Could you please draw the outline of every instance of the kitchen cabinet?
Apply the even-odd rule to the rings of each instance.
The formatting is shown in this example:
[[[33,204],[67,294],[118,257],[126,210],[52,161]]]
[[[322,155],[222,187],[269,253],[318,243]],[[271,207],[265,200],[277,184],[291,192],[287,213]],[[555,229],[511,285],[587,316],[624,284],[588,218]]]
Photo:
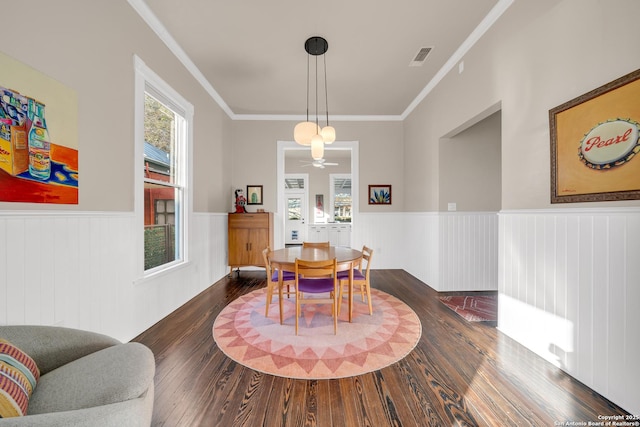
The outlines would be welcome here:
[[[309,226],[307,240],[310,242],[325,242],[329,240],[328,233],[326,225],[316,225],[318,224]]]
[[[330,244],[333,246],[343,246],[350,247],[350,236],[351,228],[350,224],[331,224],[327,227]]]
[[[324,242],[329,241],[332,246],[344,246],[349,247],[351,240],[351,224],[340,224],[336,223],[334,224],[314,224],[309,226],[307,240],[311,242]]]

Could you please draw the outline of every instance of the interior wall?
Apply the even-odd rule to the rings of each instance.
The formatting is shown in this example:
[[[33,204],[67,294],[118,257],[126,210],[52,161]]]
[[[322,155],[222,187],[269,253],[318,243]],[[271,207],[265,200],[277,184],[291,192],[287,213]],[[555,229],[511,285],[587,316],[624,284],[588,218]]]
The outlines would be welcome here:
[[[359,141],[359,203],[361,212],[402,212],[404,208],[404,199],[401,190],[403,186],[402,122],[334,122],[338,140],[343,141]],[[292,141],[295,122],[279,121],[236,121],[232,123],[233,131],[232,164],[232,188],[245,188],[247,184],[263,185],[264,207],[266,211],[277,211],[276,167],[277,141]],[[393,189],[399,189],[398,194],[393,193],[392,205],[368,205],[367,194],[369,184],[391,184]]]
[[[636,229],[639,200],[615,202],[550,204],[550,147],[549,110],[567,101],[640,68],[640,56],[634,54],[640,33],[636,17],[640,12],[640,2],[632,0],[541,0],[534,2],[514,2],[499,20],[464,56],[464,72],[455,66],[404,122],[406,195],[422,190],[425,197],[406,205],[407,211],[428,212],[440,209],[441,174],[436,159],[440,158],[441,138],[479,114],[500,104],[502,117],[502,185],[498,248],[499,329],[543,357],[549,358],[579,380],[633,413],[638,413],[640,369],[634,361],[639,348],[633,326],[640,321],[636,310],[620,307],[620,295],[636,295],[640,272],[637,266],[638,246],[625,230]],[[598,368],[613,362],[616,366],[606,370]],[[564,325],[558,332],[553,325]],[[442,246],[436,253],[444,254]]]
[[[501,113],[497,112],[450,138],[443,138],[439,145],[439,211],[499,211],[501,207]],[[449,203],[455,203],[455,209],[449,209]]]
[[[76,91],[78,108],[79,205],[0,203],[0,323],[57,325],[101,332],[125,341],[134,337],[224,275],[226,260],[226,215],[215,214],[228,210],[226,194],[231,181],[231,130],[229,118],[126,1],[79,2],[72,0],[35,0],[28,2],[9,2],[2,5],[2,14],[6,19],[1,52]],[[190,262],[179,269],[145,280],[138,278],[134,260],[138,255],[137,238],[139,232],[134,212],[134,174],[142,170],[134,158],[134,54],[194,106],[193,151],[193,208],[198,213],[192,216],[189,231],[199,239],[191,239],[189,248]],[[0,67],[0,85],[6,85],[7,73]],[[22,21],[27,23],[16,29],[9,24]]]
[[[634,23],[632,11],[637,11],[640,4],[632,0],[616,0],[610,4],[595,0],[542,0],[535,2],[515,2],[486,34],[464,57],[464,70],[461,74],[455,66],[404,123],[405,149],[405,181],[407,194],[421,191],[426,196],[407,206],[409,211],[433,211],[439,208],[439,176],[437,163],[440,138],[474,116],[498,103],[502,104],[502,209],[537,208],[553,207],[550,203],[550,139],[548,113],[550,109],[634,70],[640,68],[639,55],[631,55],[640,30]],[[599,205],[639,206],[639,201],[605,202]],[[612,9],[628,11],[622,14],[611,14]],[[598,204],[588,203],[573,206],[593,207]]]
[[[132,211],[134,198],[133,177],[136,166],[134,162],[134,75],[133,58],[136,54],[153,70],[194,106],[194,210],[212,212],[224,210],[221,194],[228,176],[228,151],[224,147],[229,119],[176,58],[126,1],[110,2],[91,2],[34,0],[30,2],[10,2],[2,5],[2,14],[6,17],[28,17],[28,31],[10,30],[5,32],[0,50],[7,55],[29,66],[72,89],[78,94],[79,205],[0,203],[0,209],[13,210]],[[6,84],[0,69],[0,86]],[[115,22],[118,30],[114,31]]]

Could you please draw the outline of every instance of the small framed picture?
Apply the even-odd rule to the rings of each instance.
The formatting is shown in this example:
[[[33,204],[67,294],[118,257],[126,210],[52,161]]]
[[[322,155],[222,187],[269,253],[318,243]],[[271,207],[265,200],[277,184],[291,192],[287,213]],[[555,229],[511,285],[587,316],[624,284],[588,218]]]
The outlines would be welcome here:
[[[368,185],[369,193],[369,204],[384,204],[389,205],[392,203],[391,192],[391,185]]]
[[[263,185],[247,185],[247,205],[263,205]]]
[[[315,198],[316,202],[315,213],[315,218],[316,218],[320,219],[324,217],[324,205],[323,194],[316,194]]]

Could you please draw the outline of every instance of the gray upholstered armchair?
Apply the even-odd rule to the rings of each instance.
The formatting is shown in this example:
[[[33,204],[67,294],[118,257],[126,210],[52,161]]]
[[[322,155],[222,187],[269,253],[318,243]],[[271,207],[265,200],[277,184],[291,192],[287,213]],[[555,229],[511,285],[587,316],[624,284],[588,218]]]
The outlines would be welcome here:
[[[0,338],[10,342],[34,359],[41,373],[40,379],[29,401],[27,416],[0,419],[0,427],[11,426],[93,426],[149,426],[152,418],[155,365],[154,356],[148,348],[138,343],[122,343],[110,337],[86,331],[59,327],[17,325],[13,326],[0,326]]]

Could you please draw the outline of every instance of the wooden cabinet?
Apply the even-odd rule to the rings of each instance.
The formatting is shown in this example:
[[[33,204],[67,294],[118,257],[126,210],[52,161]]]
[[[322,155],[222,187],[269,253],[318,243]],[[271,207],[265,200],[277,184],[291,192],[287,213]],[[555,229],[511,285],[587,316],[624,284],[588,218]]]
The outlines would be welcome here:
[[[260,266],[264,267],[262,252],[267,246],[273,248],[273,213],[269,212],[263,213],[228,213],[228,253],[230,273],[236,268],[244,266]]]

